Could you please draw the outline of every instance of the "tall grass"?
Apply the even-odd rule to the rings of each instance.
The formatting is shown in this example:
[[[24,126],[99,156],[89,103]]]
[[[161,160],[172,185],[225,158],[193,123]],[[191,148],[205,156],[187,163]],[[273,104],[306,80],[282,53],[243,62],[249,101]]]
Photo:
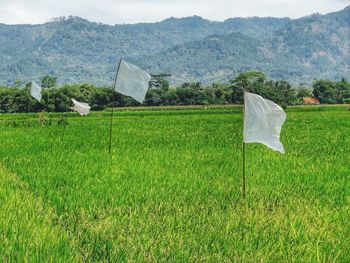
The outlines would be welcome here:
[[[64,141],[60,139],[63,131],[62,125],[9,127],[0,125],[0,157],[5,168],[2,178],[14,178],[13,186],[1,184],[1,192],[10,207],[17,190],[23,193],[24,198],[18,198],[15,206],[27,216],[12,220],[1,210],[1,240],[8,240],[5,246],[0,246],[0,255],[19,261],[43,261],[57,258],[63,261],[105,262],[110,261],[144,261],[275,262],[285,261],[328,262],[346,262],[350,260],[350,164],[350,115],[343,106],[319,111],[292,108],[287,113],[288,117],[281,136],[288,154],[280,155],[259,144],[247,144],[247,198],[243,201],[241,192],[242,116],[238,108],[227,109],[115,112],[112,156],[107,155],[109,114],[95,113],[88,117],[69,119]],[[41,250],[30,249],[32,236]],[[23,238],[14,238],[9,229],[14,229]],[[17,212],[9,210],[10,217]],[[39,235],[40,230],[49,234]]]

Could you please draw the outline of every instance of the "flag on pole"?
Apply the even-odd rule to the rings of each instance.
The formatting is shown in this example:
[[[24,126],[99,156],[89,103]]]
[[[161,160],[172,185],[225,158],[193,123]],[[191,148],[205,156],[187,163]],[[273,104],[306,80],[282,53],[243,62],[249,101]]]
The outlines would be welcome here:
[[[118,93],[119,92],[124,95],[129,96],[141,103],[143,103],[149,86],[149,82],[151,78],[150,74],[149,74],[138,67],[123,60],[121,60],[120,63],[116,82],[115,89]]]
[[[284,147],[280,141],[280,137],[281,129],[283,124],[286,119],[286,114],[280,106],[275,103],[260,96],[249,92],[244,92],[244,106],[245,110],[244,121],[244,143],[261,143],[272,149],[281,153],[285,153]]]
[[[31,88],[30,92],[31,96],[40,102],[42,97],[41,91],[43,89],[33,81],[32,80]]]
[[[72,100],[74,104],[74,106],[72,107],[68,107],[71,109],[79,113],[80,113],[81,116],[86,115],[90,112],[91,107],[86,103],[75,101],[77,100],[72,99]]]

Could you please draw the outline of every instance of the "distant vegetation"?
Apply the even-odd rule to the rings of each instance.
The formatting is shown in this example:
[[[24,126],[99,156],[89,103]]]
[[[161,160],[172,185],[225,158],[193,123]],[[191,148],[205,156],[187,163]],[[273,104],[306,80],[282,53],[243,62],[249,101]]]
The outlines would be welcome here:
[[[311,84],[314,79],[326,79],[337,80],[350,75],[349,28],[350,7],[341,11],[325,15],[314,15],[294,20],[286,18],[234,18],[221,22],[213,22],[196,16],[178,19],[170,18],[158,23],[113,26],[94,23],[76,17],[62,18],[40,25],[0,25],[0,84],[11,85],[17,78],[26,81],[37,80],[45,74],[57,75],[60,84],[85,82],[100,86],[112,86],[117,60],[122,57],[153,74],[163,72],[172,73],[172,83],[178,85],[184,82],[194,82],[199,81],[206,84],[221,81],[227,81],[234,76],[246,71],[265,71],[273,80],[284,79],[294,84],[305,83]]]
[[[312,89],[304,86],[294,87],[286,81],[279,81],[269,80],[262,72],[247,72],[239,75],[230,81],[225,83],[215,83],[208,85],[204,85],[199,82],[187,82],[175,87],[170,87],[167,79],[161,75],[154,76],[150,84],[150,88],[147,94],[144,106],[201,105],[224,104],[238,104],[242,103],[242,95],[243,89],[263,96],[274,101],[282,106],[303,104],[303,98],[313,96],[320,99],[321,103],[350,103],[350,83],[344,79],[338,81],[322,80],[318,80],[313,83]],[[14,85],[9,87],[0,87],[0,113],[31,112],[47,111],[50,112],[63,112],[69,110],[68,106],[72,106],[71,97],[80,101],[89,103],[93,110],[101,110],[112,106],[116,107],[139,106],[140,104],[131,98],[122,95],[114,91],[109,87],[99,87],[89,84],[77,84],[58,86],[56,77],[47,75],[41,78],[41,85],[43,87],[43,97],[41,103],[38,102],[30,96],[30,83],[23,85],[20,81],[16,81]]]

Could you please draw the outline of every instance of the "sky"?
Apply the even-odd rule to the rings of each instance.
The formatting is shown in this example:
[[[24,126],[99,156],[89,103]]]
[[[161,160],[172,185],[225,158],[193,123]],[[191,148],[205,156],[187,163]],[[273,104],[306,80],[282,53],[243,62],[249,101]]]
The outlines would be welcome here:
[[[0,23],[11,24],[37,24],[47,22],[51,20],[51,18],[70,15],[82,17],[91,21],[109,24],[119,24],[145,22],[154,22],[163,20],[170,17],[183,17],[197,15],[210,20],[222,21],[231,17],[246,17],[257,16],[264,17],[268,16],[277,17],[286,17],[297,18],[315,13],[319,13],[323,14],[340,10],[350,5],[350,0],[0,0]]]

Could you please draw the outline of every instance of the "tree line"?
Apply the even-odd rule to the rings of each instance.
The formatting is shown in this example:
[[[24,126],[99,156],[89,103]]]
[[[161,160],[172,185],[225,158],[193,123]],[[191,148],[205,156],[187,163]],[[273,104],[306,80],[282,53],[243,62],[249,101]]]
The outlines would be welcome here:
[[[286,81],[280,80],[269,80],[264,73],[252,71],[243,73],[226,83],[216,83],[204,85],[199,82],[187,82],[175,87],[170,87],[167,79],[168,75],[153,75],[150,84],[150,88],[144,102],[145,107],[146,106],[204,105],[221,104],[241,104],[243,101],[243,90],[258,94],[277,103],[285,108],[289,105],[298,105],[303,104],[303,97],[314,97],[319,99],[321,103],[350,103],[350,83],[344,79],[339,81],[321,80],[315,80],[310,88],[303,86],[294,87]],[[30,96],[30,90],[31,84],[22,85],[20,81],[16,81],[12,86],[0,87],[0,113],[33,112],[45,111],[50,112],[62,112],[67,111],[72,104],[71,98],[91,104],[92,110],[102,110],[112,106],[117,107],[140,106],[140,104],[131,98],[122,95],[116,92],[110,87],[99,87],[89,84],[77,84],[65,85],[58,87],[56,78],[48,75],[41,78],[42,94],[42,100],[40,103]]]

